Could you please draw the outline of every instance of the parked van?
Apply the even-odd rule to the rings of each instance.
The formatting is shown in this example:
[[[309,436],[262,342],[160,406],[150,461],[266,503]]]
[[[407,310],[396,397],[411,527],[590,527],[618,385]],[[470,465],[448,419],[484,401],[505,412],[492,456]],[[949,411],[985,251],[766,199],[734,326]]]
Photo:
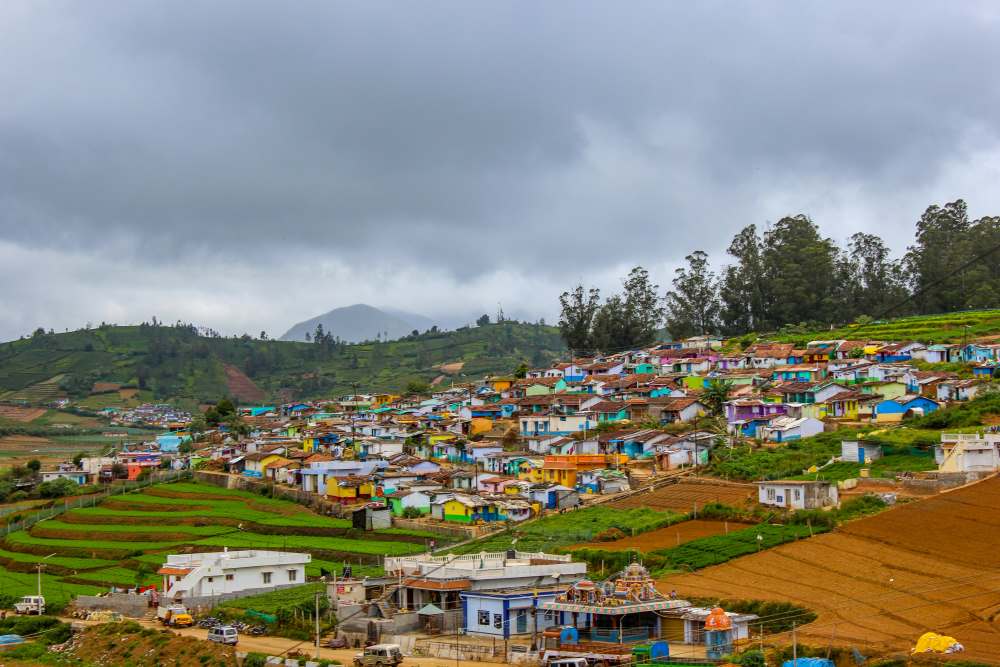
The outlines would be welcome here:
[[[213,642],[230,645],[236,645],[238,642],[238,631],[232,626],[217,626],[209,629],[207,639]]]

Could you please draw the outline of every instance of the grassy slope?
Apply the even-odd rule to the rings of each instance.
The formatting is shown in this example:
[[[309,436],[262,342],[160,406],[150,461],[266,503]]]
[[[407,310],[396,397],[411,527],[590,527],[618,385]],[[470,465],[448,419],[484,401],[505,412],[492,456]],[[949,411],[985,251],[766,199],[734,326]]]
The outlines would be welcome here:
[[[464,361],[463,375],[480,378],[484,373],[508,372],[522,361],[539,364],[551,359],[565,349],[555,327],[509,322],[421,336],[384,343],[342,345],[329,352],[309,343],[202,337],[187,329],[168,327],[115,327],[42,336],[0,344],[0,398],[32,397],[39,384],[61,375],[58,383],[77,396],[84,396],[95,380],[144,385],[156,398],[215,399],[227,393],[224,366],[229,363],[247,373],[260,388],[271,394],[284,387],[303,397],[349,390],[354,382],[368,390],[398,390],[412,378],[432,379],[438,375],[437,364]]]
[[[103,506],[74,510],[60,518],[41,522],[30,531],[15,532],[7,537],[0,559],[16,569],[39,561],[49,554],[56,554],[45,560],[47,564],[75,572],[68,574],[48,573],[42,583],[48,597],[50,587],[60,601],[72,593],[95,592],[108,585],[132,586],[140,563],[154,570],[164,562],[167,554],[188,545],[210,547],[290,549],[324,554],[334,552],[348,561],[357,560],[351,555],[401,555],[424,551],[424,544],[379,539],[380,533],[386,536],[406,531],[382,531],[362,538],[286,534],[276,535],[260,534],[228,525],[212,525],[213,516],[289,527],[347,528],[350,522],[318,515],[295,503],[197,483],[174,483],[161,485],[113,499],[108,503],[127,502],[136,507],[148,506],[150,511],[109,509]],[[307,576],[319,576],[321,569],[340,571],[344,561],[315,558],[307,568]],[[0,566],[0,584],[6,592],[8,578],[15,590],[22,590],[24,576]],[[204,518],[209,525],[199,526],[177,522],[192,515]],[[355,570],[374,575],[380,573],[380,567],[354,564]],[[196,511],[169,510],[182,505],[204,507]],[[95,582],[93,587],[70,583],[69,579]],[[155,583],[159,577],[147,573],[143,583]],[[87,518],[111,523],[88,523]],[[432,537],[410,531],[415,536]]]
[[[932,315],[904,317],[864,325],[852,324],[832,330],[799,330],[795,327],[789,327],[780,332],[763,336],[769,340],[802,344],[812,340],[851,339],[888,340],[904,341],[909,340],[938,343],[953,342],[1000,334],[1000,310],[984,310]]]

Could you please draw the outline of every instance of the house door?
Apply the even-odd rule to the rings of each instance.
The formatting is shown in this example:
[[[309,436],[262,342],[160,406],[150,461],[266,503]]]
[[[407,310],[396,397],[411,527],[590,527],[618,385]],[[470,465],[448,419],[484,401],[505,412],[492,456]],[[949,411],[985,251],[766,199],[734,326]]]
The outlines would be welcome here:
[[[785,507],[792,507],[792,491],[789,487],[784,489],[785,499]]]
[[[858,459],[859,463],[865,463],[866,459],[865,450],[864,448],[859,446],[858,449]]]
[[[516,617],[516,634],[523,634],[527,633],[527,609],[518,609]]]

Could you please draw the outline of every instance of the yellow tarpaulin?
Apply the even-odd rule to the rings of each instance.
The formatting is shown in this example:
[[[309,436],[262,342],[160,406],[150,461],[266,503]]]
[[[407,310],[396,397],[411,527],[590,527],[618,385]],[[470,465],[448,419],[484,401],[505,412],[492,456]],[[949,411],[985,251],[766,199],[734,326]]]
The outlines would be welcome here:
[[[916,645],[911,653],[926,653],[930,652],[943,653],[953,653],[963,650],[964,647],[953,637],[941,635],[933,632],[928,632],[921,636],[918,640]]]

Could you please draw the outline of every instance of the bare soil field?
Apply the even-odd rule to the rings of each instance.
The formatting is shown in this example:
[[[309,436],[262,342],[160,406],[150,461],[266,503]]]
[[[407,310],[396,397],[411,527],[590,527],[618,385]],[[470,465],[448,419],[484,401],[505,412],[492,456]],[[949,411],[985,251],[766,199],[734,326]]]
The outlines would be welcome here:
[[[227,386],[230,392],[234,397],[247,402],[255,402],[263,400],[265,393],[246,375],[239,368],[227,364],[224,368]]]
[[[0,405],[0,418],[23,423],[31,422],[45,414],[47,410],[44,408],[34,408],[5,405]]]
[[[0,436],[0,465],[22,465],[32,459],[37,459],[44,464],[61,461],[81,450],[81,445],[75,444],[59,443],[43,437],[20,435]]]
[[[642,552],[665,548],[669,548],[692,540],[721,534],[747,527],[747,524],[719,521],[691,520],[675,524],[671,526],[647,532],[636,536],[608,542],[590,542],[578,544],[569,548],[593,548],[611,551],[625,551],[631,549],[637,549]]]
[[[646,493],[640,493],[619,501],[609,502],[607,506],[620,509],[647,507],[657,510],[669,510],[679,512],[687,512],[710,503],[717,502],[737,507],[742,506],[755,499],[757,491],[756,485],[748,484],[740,484],[707,479],[685,479],[675,484],[670,484]]]
[[[877,515],[854,521],[831,533],[785,545],[690,574],[665,577],[660,590],[677,589],[682,595],[786,601],[807,607],[818,614],[817,620],[798,629],[799,642],[820,646],[833,644],[873,651],[907,651],[921,634],[929,630],[954,636],[967,647],[963,658],[1000,665],[1000,511],[1000,478],[994,478],[923,500],[911,502]],[[788,636],[775,636],[775,641],[786,641]]]

